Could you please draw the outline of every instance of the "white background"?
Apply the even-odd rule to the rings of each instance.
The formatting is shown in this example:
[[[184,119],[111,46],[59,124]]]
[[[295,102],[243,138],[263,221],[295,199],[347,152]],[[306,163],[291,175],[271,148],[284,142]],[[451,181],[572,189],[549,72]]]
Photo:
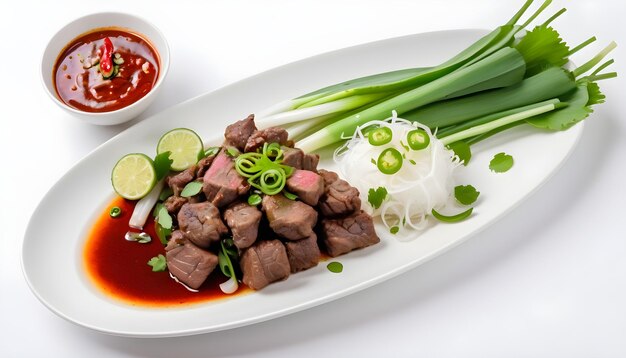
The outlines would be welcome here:
[[[83,156],[133,123],[177,103],[273,67],[346,46],[415,33],[456,28],[492,28],[509,19],[523,1],[467,0],[427,1],[238,1],[118,1],[12,2],[0,12],[0,156],[3,169],[0,180],[0,357],[243,357],[376,356],[479,357],[626,357],[626,234],[624,202],[626,198],[624,156],[626,152],[625,51],[618,47],[613,54],[622,77],[601,84],[608,100],[590,118],[577,148],[560,171],[529,199],[502,220],[450,252],[399,277],[334,302],[282,318],[234,330],[189,337],[162,339],[136,339],[107,336],[69,323],[50,312],[29,291],[20,268],[21,243],[29,218],[48,189]],[[40,57],[48,39],[66,23],[83,14],[109,10],[121,10],[147,18],[163,31],[171,46],[171,69],[158,100],[146,113],[128,125],[99,127],[81,123],[54,105],[44,92],[39,76]],[[551,13],[564,6],[569,9],[554,25],[573,46],[596,34],[595,52],[612,39],[626,47],[623,25],[626,7],[621,0],[583,1],[554,0]],[[591,48],[573,59],[579,63],[593,55]],[[55,257],[49,257],[50,270],[54,270]],[[63,237],[49,237],[63,246]]]

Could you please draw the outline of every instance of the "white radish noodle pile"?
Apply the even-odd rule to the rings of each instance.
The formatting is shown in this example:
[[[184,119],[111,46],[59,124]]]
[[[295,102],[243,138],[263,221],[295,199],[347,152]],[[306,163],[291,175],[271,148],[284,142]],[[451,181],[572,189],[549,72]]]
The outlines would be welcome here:
[[[454,173],[460,164],[458,157],[433,135],[428,127],[397,117],[395,110],[390,119],[379,121],[371,121],[357,128],[351,139],[335,151],[334,159],[345,179],[359,190],[364,210],[373,216],[381,216],[382,221],[389,231],[393,227],[397,227],[399,236],[411,231],[406,229],[423,230],[428,226],[428,218],[433,208],[439,210],[449,204],[454,188]],[[405,155],[401,169],[394,174],[385,174],[380,171],[375,163],[382,151],[392,146]],[[392,138],[389,143],[378,146],[371,145],[364,131],[369,128],[385,126],[392,130]],[[430,146],[421,150],[414,150],[407,148],[407,134],[417,128],[423,129],[430,138]],[[388,194],[381,206],[375,210],[368,201],[368,190],[384,187]]]

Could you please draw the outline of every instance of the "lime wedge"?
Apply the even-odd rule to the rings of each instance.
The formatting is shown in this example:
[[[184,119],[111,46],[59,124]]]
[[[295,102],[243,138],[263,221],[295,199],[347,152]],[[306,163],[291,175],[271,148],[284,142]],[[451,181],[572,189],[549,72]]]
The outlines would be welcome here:
[[[136,153],[131,154],[127,154],[118,161],[112,170],[111,179],[114,190],[122,197],[127,199],[134,200],[139,199],[145,196],[149,193],[156,183],[156,172],[154,168],[153,161],[147,155]]]
[[[171,165],[171,169],[175,171],[182,171],[197,163],[199,155],[203,150],[203,144],[201,138],[192,130],[184,128],[177,128],[165,133],[160,139],[157,145],[157,155],[169,151],[171,152],[170,159],[174,161]]]

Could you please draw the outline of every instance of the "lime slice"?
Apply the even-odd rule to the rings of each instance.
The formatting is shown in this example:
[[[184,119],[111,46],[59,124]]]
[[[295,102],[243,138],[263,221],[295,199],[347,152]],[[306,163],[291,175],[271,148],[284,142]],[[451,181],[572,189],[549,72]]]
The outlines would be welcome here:
[[[165,133],[160,139],[157,145],[157,155],[167,151],[171,151],[170,158],[173,162],[171,165],[171,169],[175,171],[182,171],[197,163],[199,155],[203,150],[203,144],[201,138],[192,130],[184,128],[177,128]]]
[[[127,154],[118,161],[112,170],[111,179],[114,190],[122,197],[127,199],[134,200],[139,199],[145,196],[149,193],[156,183],[156,172],[154,168],[153,161],[147,155],[136,153],[131,154]]]

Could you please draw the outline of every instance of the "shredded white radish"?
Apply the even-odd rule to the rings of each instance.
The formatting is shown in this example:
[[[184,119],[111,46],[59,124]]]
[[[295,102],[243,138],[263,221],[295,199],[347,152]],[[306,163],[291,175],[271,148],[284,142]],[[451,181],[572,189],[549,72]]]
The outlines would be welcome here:
[[[453,196],[454,184],[454,173],[460,164],[458,157],[441,142],[426,126],[397,117],[395,110],[392,117],[385,120],[369,122],[357,128],[351,139],[335,151],[334,159],[345,179],[359,190],[363,209],[373,216],[379,216],[388,230],[394,227],[398,228],[397,235],[401,238],[412,230],[424,230],[428,225],[428,219],[433,208],[438,210],[446,206]],[[385,174],[380,171],[375,163],[383,150],[393,147],[405,156],[399,171],[394,174]],[[421,150],[407,150],[407,134],[417,128],[423,129],[430,138],[430,146]],[[371,145],[364,131],[372,127],[386,127],[392,130],[392,138],[389,143],[378,146]],[[381,206],[375,209],[368,201],[368,190],[384,186],[388,194]]]

